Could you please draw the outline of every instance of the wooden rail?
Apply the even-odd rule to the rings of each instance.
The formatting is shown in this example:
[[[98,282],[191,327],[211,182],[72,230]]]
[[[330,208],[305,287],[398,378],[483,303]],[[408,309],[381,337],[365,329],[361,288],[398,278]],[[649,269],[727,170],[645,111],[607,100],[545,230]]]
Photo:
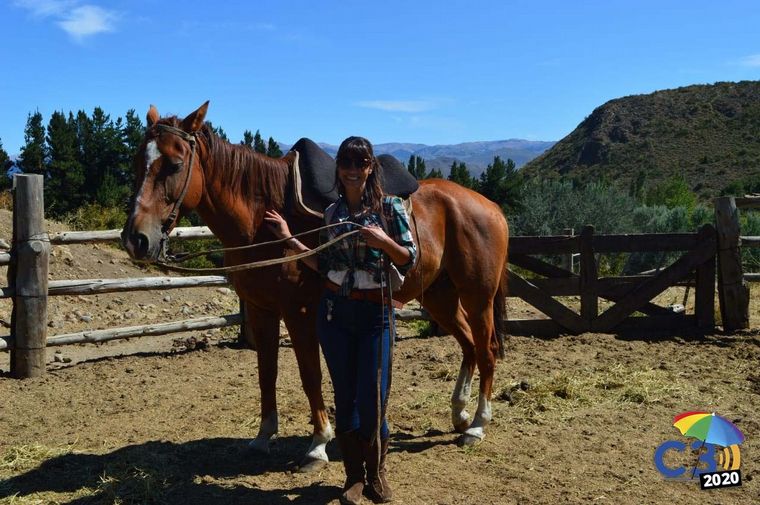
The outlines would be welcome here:
[[[176,289],[194,287],[224,286],[229,284],[229,280],[223,276],[197,276],[193,277],[147,277],[143,278],[109,279],[54,280],[48,282],[48,296],[79,295],[87,295],[117,292],[145,291],[161,289]],[[1,289],[0,298],[9,298],[15,296],[15,290],[10,287]]]

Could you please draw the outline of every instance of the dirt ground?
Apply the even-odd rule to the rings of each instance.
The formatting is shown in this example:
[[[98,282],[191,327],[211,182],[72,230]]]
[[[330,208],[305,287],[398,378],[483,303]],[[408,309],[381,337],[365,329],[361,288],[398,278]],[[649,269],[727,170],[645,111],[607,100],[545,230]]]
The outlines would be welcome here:
[[[734,335],[678,336],[657,339],[594,334],[553,338],[510,337],[506,360],[497,365],[492,422],[482,445],[459,449],[449,421],[449,399],[459,367],[460,351],[451,336],[420,338],[418,324],[401,324],[394,362],[394,381],[389,414],[392,438],[389,466],[397,504],[698,503],[748,504],[760,502],[760,329]],[[0,376],[0,504],[76,504],[115,503],[226,504],[336,503],[344,477],[336,444],[327,446],[332,463],[319,472],[304,475],[293,470],[310,443],[309,411],[287,334],[282,334],[278,388],[280,433],[268,457],[249,452],[246,442],[257,433],[260,407],[255,352],[236,345],[236,330],[227,330],[49,349],[46,377],[21,381]],[[237,312],[237,297],[219,288],[51,298],[49,334]],[[665,440],[689,441],[672,426],[673,416],[691,410],[714,411],[734,421],[747,437],[741,448],[742,487],[702,492],[695,482],[666,481],[654,467],[654,450]],[[54,248],[51,279],[157,275],[134,268],[122,252],[108,246]],[[669,453],[668,466],[692,465],[698,455]],[[524,318],[531,310],[511,300],[510,313]],[[0,320],[9,321],[10,303],[0,299]],[[331,405],[332,390],[325,372],[322,391]],[[753,302],[752,328],[760,328],[760,310]],[[0,237],[5,236],[9,214],[0,212]],[[8,352],[0,354],[0,369],[8,371]],[[677,304],[682,294],[666,293]]]

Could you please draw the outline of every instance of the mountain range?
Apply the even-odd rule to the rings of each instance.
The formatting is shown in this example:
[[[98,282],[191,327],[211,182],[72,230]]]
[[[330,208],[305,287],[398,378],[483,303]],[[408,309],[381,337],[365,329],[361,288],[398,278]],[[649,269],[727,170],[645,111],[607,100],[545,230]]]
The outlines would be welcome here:
[[[438,169],[447,177],[451,166],[454,161],[466,163],[468,169],[473,176],[479,176],[493,160],[495,156],[499,156],[503,159],[512,159],[518,168],[535,158],[553,146],[556,142],[544,141],[535,141],[519,139],[510,139],[506,140],[470,142],[450,145],[430,145],[410,143],[383,143],[374,145],[375,154],[391,154],[406,164],[412,155],[418,156],[424,159],[427,170]],[[325,143],[318,144],[334,158],[339,146]],[[279,144],[284,153],[292,146]]]

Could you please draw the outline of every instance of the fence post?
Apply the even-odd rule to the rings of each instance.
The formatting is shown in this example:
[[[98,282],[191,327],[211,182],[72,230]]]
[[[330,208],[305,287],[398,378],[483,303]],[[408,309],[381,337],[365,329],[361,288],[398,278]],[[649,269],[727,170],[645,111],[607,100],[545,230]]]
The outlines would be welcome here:
[[[739,218],[735,201],[733,197],[720,197],[715,200],[715,214],[718,236],[718,290],[723,329],[729,331],[740,329],[745,329],[749,327],[749,289],[743,277],[740,244],[740,229]]]
[[[709,260],[696,268],[695,307],[695,312],[698,328],[706,330],[714,330],[715,324],[715,289],[716,257],[712,256]],[[699,241],[709,241],[714,242],[717,256],[717,249],[716,230],[711,224],[705,224],[699,230]]]
[[[561,268],[574,273],[573,262],[573,253],[569,253],[561,256]],[[565,228],[563,231],[563,235],[568,236],[574,236],[574,228]]]
[[[49,239],[44,227],[43,176],[35,174],[18,174],[14,178],[13,247],[15,259],[14,277],[15,283],[14,304],[11,329],[14,343],[11,352],[11,375],[16,378],[28,378],[44,375],[46,360],[45,351],[47,335],[47,302],[49,257],[50,247]]]
[[[598,316],[597,275],[597,266],[594,253],[593,244],[594,226],[588,225],[582,229],[580,237],[580,263],[579,267],[581,302],[581,318],[583,319],[588,330],[592,329],[594,321]]]

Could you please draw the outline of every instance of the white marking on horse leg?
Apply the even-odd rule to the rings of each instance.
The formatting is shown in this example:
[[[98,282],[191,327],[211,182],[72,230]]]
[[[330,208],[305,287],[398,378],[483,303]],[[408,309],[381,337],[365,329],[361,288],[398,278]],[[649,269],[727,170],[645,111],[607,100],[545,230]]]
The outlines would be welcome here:
[[[451,398],[451,417],[454,428],[460,431],[466,427],[469,421],[469,414],[465,409],[469,401],[471,393],[471,389],[472,375],[468,366],[463,362],[460,368],[459,374]]]
[[[269,442],[278,432],[278,413],[275,411],[262,420],[257,436],[249,443],[249,448],[262,453],[269,454]]]
[[[491,403],[484,394],[480,393],[479,398],[478,407],[472,423],[469,428],[465,431],[465,435],[475,437],[481,440],[485,437],[485,429],[492,419]]]
[[[311,445],[308,450],[305,459],[329,461],[325,448],[327,443],[334,438],[334,432],[329,422],[328,422],[323,432],[314,434]]]

